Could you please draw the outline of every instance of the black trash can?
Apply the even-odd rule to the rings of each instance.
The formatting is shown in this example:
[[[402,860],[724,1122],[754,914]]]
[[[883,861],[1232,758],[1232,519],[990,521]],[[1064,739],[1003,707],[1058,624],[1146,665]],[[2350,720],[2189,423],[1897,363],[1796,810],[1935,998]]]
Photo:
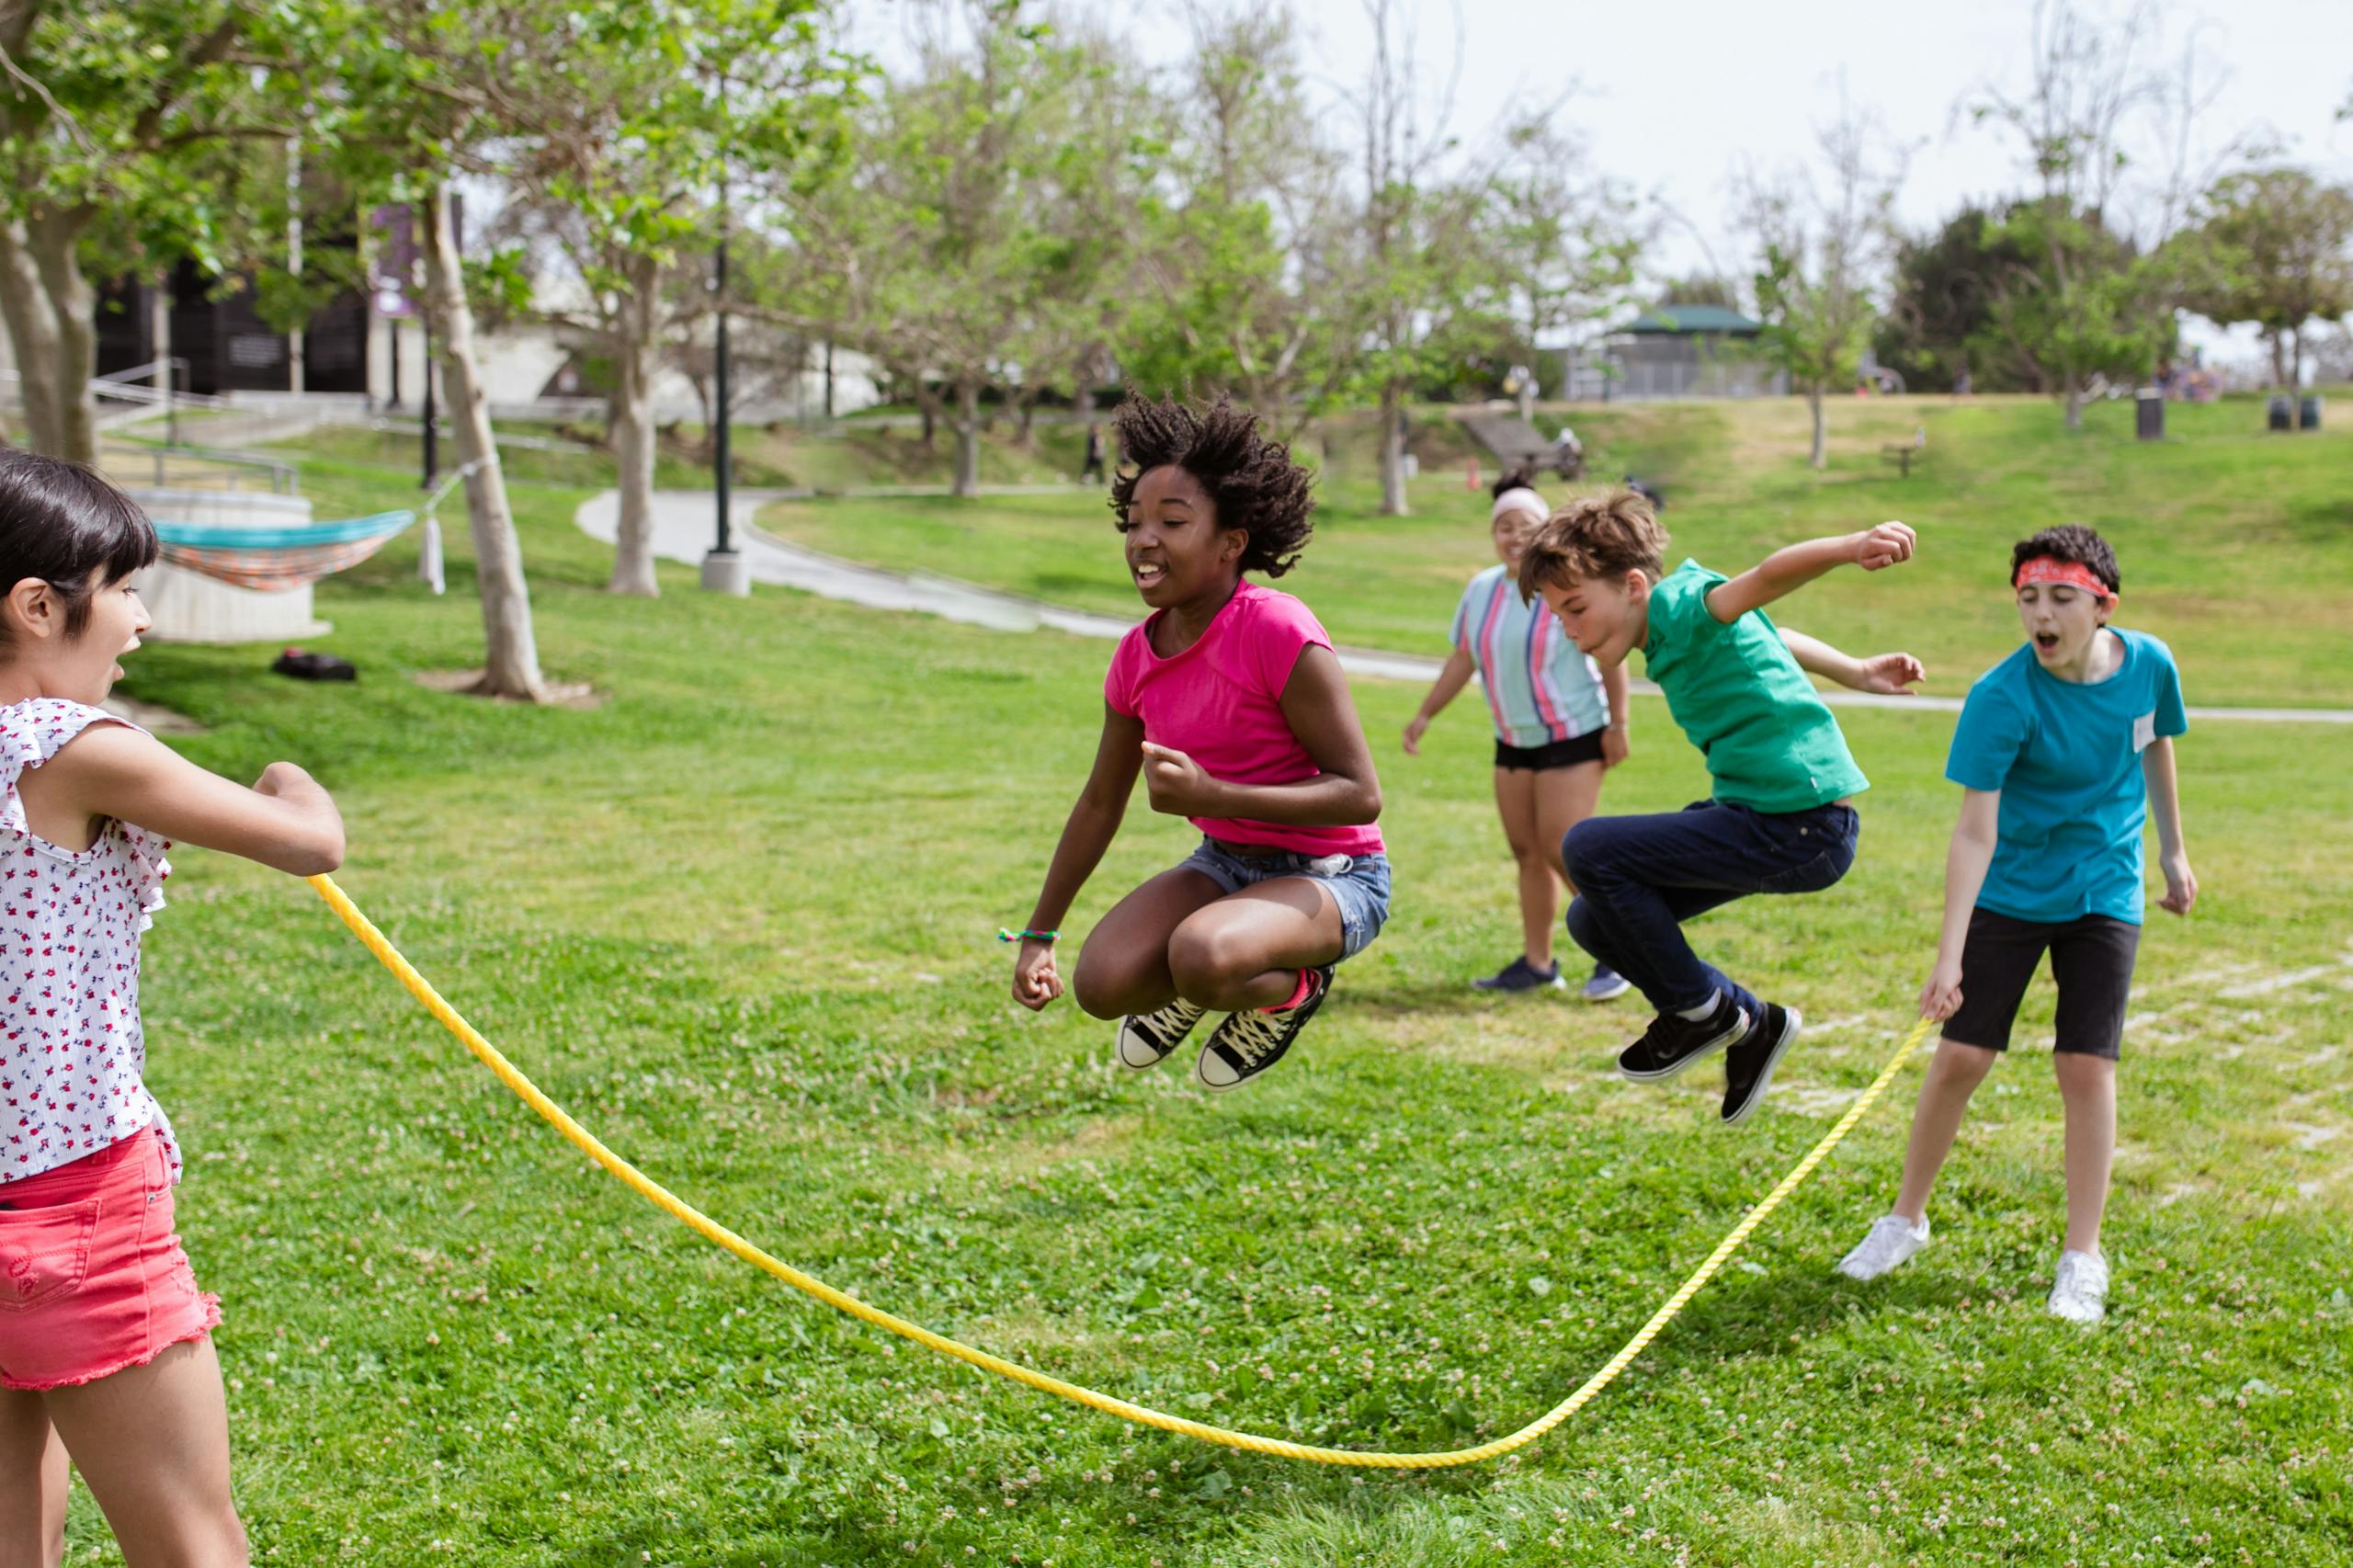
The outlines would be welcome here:
[[[2318,430],[2321,426],[2322,407],[2323,400],[2319,394],[2307,394],[2302,398],[2299,410],[2299,428],[2306,430]]]
[[[2283,395],[2275,395],[2268,400],[2268,428],[2273,431],[2290,431],[2293,430],[2294,408],[2291,399]]]
[[[2165,399],[2161,390],[2154,386],[2145,386],[2138,390],[2136,404],[2136,435],[2138,439],[2144,441],[2163,440],[2165,434]]]

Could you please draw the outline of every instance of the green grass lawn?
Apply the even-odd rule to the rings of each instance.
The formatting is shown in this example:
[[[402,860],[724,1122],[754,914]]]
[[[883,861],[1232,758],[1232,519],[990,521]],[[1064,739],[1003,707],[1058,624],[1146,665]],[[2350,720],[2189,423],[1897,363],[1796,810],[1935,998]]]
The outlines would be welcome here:
[[[287,1563],[1115,1565],[2353,1562],[2353,1183],[2347,1179],[2347,861],[2353,734],[2317,726],[2205,725],[2181,743],[2189,845],[2206,891],[2192,919],[2152,924],[2124,1071],[2110,1324],[2085,1335],[2040,1310],[2062,1229],[2058,1100],[2041,1051],[2051,994],[2030,998],[2018,1056],[1984,1088],[1936,1208],[1937,1241],[1899,1276],[1864,1289],[1829,1272],[1893,1192],[1914,1075],[1620,1383],[1574,1424],[1505,1464],[1428,1477],[1303,1469],[1128,1427],[893,1342],[784,1290],[645,1206],[565,1146],[428,1019],[298,881],[186,851],[147,951],[151,1080],[192,1154],[178,1211],[201,1279],[220,1292],[239,1493],[260,1561]],[[318,594],[359,683],[311,687],[264,674],[269,649],[147,648],[125,690],[201,720],[188,753],[241,778],[291,755],[336,790],[351,825],[345,885],[466,1014],[606,1140],[725,1224],[864,1299],[1075,1381],[1202,1418],[1321,1443],[1433,1449],[1508,1432],[1579,1382],[1825,1128],[1901,1035],[1933,941],[1953,790],[1938,781],[1949,716],[1861,711],[1844,720],[1874,788],[1856,871],[1829,894],[1741,903],[1701,926],[1704,949],[1817,1020],[1757,1118],[1720,1131],[1711,1074],[1637,1089],[1610,1071],[1633,1012],[1472,994],[1518,928],[1476,715],[1455,714],[1412,762],[1392,743],[1419,691],[1358,685],[1386,784],[1397,909],[1290,1062],[1250,1093],[1209,1100],[1179,1071],[1122,1074],[1102,1024],[1014,1007],[995,928],[1022,915],[1094,746],[1105,645],[869,613],[777,591],[715,600],[667,566],[658,603],[605,597],[606,552],[571,527],[582,492],[516,486],[545,665],[604,694],[592,710],[526,710],[426,691],[411,676],[480,661],[471,564],[454,516],[449,596],[423,595],[410,537]],[[2274,590],[2342,624],[2341,545],[2245,560],[2302,568],[2216,585],[2232,609],[2197,619],[2151,528],[2128,608],[2179,603],[2175,641],[2196,696],[2337,660],[2333,625],[2258,608]],[[1349,638],[1424,647],[1478,540],[1474,523],[1358,520],[1332,533],[1426,541],[1429,588],[1353,606],[1324,583],[1317,606]],[[1704,788],[1653,699],[1604,806],[1660,810]],[[1138,808],[1069,927],[1187,850],[1187,830]],[[341,458],[305,473],[324,517],[391,505],[408,482]],[[1890,633],[1965,572],[1839,590],[1823,630],[1883,589]],[[1771,516],[1707,514],[1698,483],[1677,512],[1711,555],[1775,532]],[[1938,627],[1948,658],[2001,638],[1997,589],[1967,632]],[[72,1561],[117,1560],[77,1496]],[[1893,483],[1842,470],[1828,484],[1881,512]],[[1114,553],[1098,517],[1065,556],[1085,574]],[[1082,518],[991,507],[971,513],[1076,531]],[[1021,552],[988,529],[962,575]],[[904,540],[963,523],[915,507]],[[2269,630],[2276,665],[2234,666]],[[2323,696],[2279,675],[2261,694]]]
[[[2341,706],[2353,691],[2353,638],[2313,635],[2342,616],[2353,572],[2353,442],[2342,422],[2316,435],[2268,436],[2257,399],[2170,407],[2167,442],[2135,443],[2129,403],[2094,404],[2081,435],[2070,436],[2044,400],[1907,398],[1841,402],[1832,407],[1831,467],[1819,475],[1805,466],[1805,412],[1798,403],[1650,404],[1573,413],[1598,483],[1634,472],[1664,487],[1674,551],[1734,573],[1784,542],[1900,517],[1919,529],[1922,551],[1912,564],[1888,574],[1836,574],[1774,613],[1859,653],[1908,647],[1929,665],[1928,690],[1955,695],[2018,641],[2006,585],[2011,543],[2051,523],[2089,521],[2115,543],[2126,579],[2120,620],[2200,653],[2187,673],[2193,701]],[[1410,518],[1379,517],[1367,460],[1344,440],[1305,560],[1281,585],[1305,597],[1342,642],[1442,655],[1448,621],[1464,579],[1491,562],[1485,488],[1467,494],[1461,461],[1433,425]],[[779,503],[762,518],[779,535],[851,558],[940,572],[1097,610],[1139,612],[1101,496]],[[1929,445],[1908,480],[1881,460],[1881,448],[1926,427]]]
[[[955,438],[944,424],[927,447],[915,431],[846,424],[835,435],[809,434],[781,422],[775,426],[733,426],[731,438],[736,483],[745,487],[809,488],[832,492],[856,487],[949,483],[952,476]],[[983,437],[980,451],[980,474],[985,483],[1029,484],[1074,481],[1083,460],[1084,428],[1040,423],[1027,445],[1015,438],[1009,417]],[[561,484],[602,485],[612,466],[610,454],[587,443],[605,438],[599,428],[501,425],[505,434],[577,438],[577,449],[553,450],[508,445],[502,449],[502,464],[511,477]],[[286,449],[286,455],[418,470],[421,436],[414,431],[344,427],[313,431]],[[702,454],[703,426],[686,424],[665,437],[657,453],[655,482],[661,487],[700,487],[710,484],[710,466]],[[454,446],[446,436],[440,451],[445,468],[455,464]]]

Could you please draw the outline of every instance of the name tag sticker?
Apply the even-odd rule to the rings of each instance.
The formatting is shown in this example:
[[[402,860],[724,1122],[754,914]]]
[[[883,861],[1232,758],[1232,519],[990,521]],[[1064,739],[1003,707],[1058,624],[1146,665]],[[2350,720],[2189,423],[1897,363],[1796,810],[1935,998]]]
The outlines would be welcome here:
[[[2133,748],[2136,754],[2145,750],[2155,739],[2154,710],[2135,718],[2133,722]]]

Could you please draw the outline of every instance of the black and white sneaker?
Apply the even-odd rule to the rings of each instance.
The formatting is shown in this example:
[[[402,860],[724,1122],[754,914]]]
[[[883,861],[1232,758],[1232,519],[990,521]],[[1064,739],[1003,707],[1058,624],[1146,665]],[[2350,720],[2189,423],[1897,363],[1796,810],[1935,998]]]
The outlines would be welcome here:
[[[1311,989],[1308,996],[1295,1006],[1276,1013],[1256,1009],[1232,1014],[1223,1019],[1205,1043],[1197,1061],[1197,1079],[1213,1092],[1232,1089],[1272,1066],[1284,1054],[1329,994],[1335,975],[1334,964],[1311,969]]]
[[[1565,982],[1557,960],[1548,969],[1539,970],[1522,954],[1494,975],[1474,980],[1472,984],[1476,989],[1511,994],[1524,993],[1542,989],[1565,989]]]
[[[1741,1038],[1750,1026],[1746,1015],[1727,992],[1719,991],[1714,1009],[1702,1020],[1691,1020],[1671,1011],[1655,1016],[1643,1035],[1622,1051],[1617,1062],[1621,1075],[1634,1082],[1655,1082],[1673,1077],[1707,1054]]]
[[[1122,1065],[1134,1070],[1146,1070],[1165,1060],[1187,1037],[1207,1010],[1180,998],[1149,1014],[1123,1016],[1117,1033],[1117,1054]]]
[[[1723,1125],[1734,1125],[1743,1119],[1765,1098],[1775,1067],[1801,1030],[1802,1018],[1797,1011],[1766,1003],[1763,1018],[1739,1040],[1728,1048],[1726,1057],[1727,1085],[1721,1114]]]

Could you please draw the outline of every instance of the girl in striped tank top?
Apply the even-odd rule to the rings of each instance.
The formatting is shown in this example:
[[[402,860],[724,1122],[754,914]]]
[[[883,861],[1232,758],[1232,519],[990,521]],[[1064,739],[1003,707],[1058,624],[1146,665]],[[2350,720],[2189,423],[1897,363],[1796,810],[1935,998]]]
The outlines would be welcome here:
[[[1603,773],[1627,756],[1627,676],[1621,665],[1604,673],[1570,641],[1540,601],[1521,599],[1518,585],[1518,565],[1528,537],[1550,514],[1544,500],[1529,486],[1524,465],[1496,481],[1490,528],[1498,563],[1472,578],[1456,608],[1449,637],[1454,652],[1404,734],[1405,753],[1415,756],[1429,723],[1477,675],[1495,733],[1494,789],[1506,839],[1515,858],[1525,950],[1497,972],[1472,983],[1480,989],[1517,992],[1566,987],[1552,948],[1561,890],[1568,885],[1560,849],[1568,830],[1597,808]],[[1627,992],[1628,982],[1597,964],[1580,991],[1587,1000],[1607,1001]]]

